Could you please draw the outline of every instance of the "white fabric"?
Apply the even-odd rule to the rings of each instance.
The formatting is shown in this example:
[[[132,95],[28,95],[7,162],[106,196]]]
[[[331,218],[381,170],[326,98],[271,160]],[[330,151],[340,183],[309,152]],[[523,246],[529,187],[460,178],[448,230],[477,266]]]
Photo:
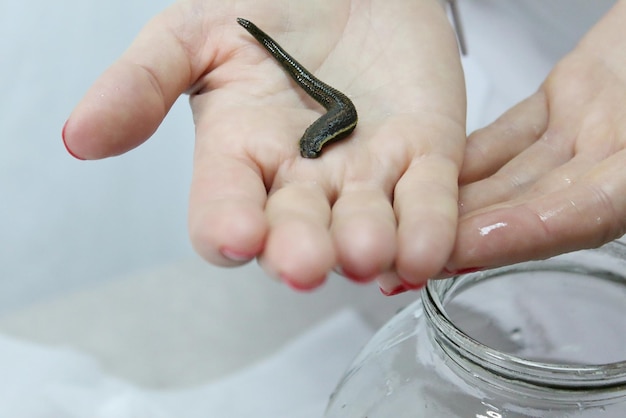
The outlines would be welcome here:
[[[354,311],[344,310],[308,331],[265,360],[242,371],[226,377],[218,382],[187,390],[157,391],[145,390],[105,375],[94,360],[72,350],[37,346],[0,336],[0,368],[2,375],[0,382],[0,416],[15,418],[180,418],[226,417],[231,418],[319,418],[323,412],[330,393],[346,367],[362,346],[374,333]]]

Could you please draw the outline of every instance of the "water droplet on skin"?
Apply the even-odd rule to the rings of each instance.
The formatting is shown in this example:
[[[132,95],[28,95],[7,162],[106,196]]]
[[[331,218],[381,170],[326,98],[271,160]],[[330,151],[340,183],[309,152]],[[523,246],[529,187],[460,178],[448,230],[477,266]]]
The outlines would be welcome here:
[[[494,230],[496,230],[508,226],[508,224],[504,222],[500,222],[487,226],[479,228],[479,232],[481,236],[486,236],[492,232]]]

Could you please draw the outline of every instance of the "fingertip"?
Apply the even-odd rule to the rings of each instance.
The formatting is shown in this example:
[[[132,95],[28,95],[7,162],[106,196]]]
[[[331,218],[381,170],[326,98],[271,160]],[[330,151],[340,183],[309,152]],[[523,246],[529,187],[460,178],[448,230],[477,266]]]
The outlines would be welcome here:
[[[429,279],[436,276],[443,268],[453,249],[455,237],[455,230],[451,229],[448,221],[444,219],[437,220],[433,217],[428,224],[420,224],[419,228],[401,228],[399,240],[400,242],[398,255],[396,261],[396,268],[402,283],[409,288],[420,288]]]
[[[406,263],[399,262],[397,268],[400,280],[400,281],[408,290],[420,289],[428,280],[437,276],[440,272],[445,261],[443,257],[434,262],[430,259],[421,263],[418,262],[414,262],[409,265]]]
[[[69,122],[69,118],[63,126],[61,135],[64,146],[66,150],[70,155],[76,159],[84,161],[85,159],[78,155],[72,150],[68,144],[67,139],[67,130]]]
[[[199,208],[201,212],[190,215],[189,232],[192,245],[196,252],[209,262],[216,265],[227,267],[239,266],[248,262],[256,257],[263,251],[264,241],[267,230],[267,226],[262,210],[244,202],[222,201],[224,202],[215,202],[205,207]]]
[[[396,246],[395,225],[385,221],[373,219],[369,216],[353,216],[349,219],[345,219],[340,225],[333,225],[333,239],[337,252],[338,262],[344,275],[351,280],[358,283],[367,283],[375,279],[379,274],[390,269],[393,263],[396,253]]]
[[[267,274],[284,282],[294,289],[302,290],[313,289],[319,286],[325,281],[328,274],[336,264],[336,260],[333,245],[327,230],[316,224],[300,220],[286,220],[272,226],[263,252],[261,264]]]
[[[437,254],[432,254],[432,249],[428,248],[424,248],[420,249],[415,246],[414,255],[407,259],[400,257],[397,263],[397,271],[401,283],[410,290],[419,289],[430,279],[437,277],[443,269],[448,258],[449,250],[441,251]]]
[[[172,103],[166,103],[150,78],[140,67],[128,63],[116,62],[90,88],[69,117],[62,134],[66,147],[71,154],[81,159],[99,159],[122,154],[140,145],[154,133],[164,118]]]

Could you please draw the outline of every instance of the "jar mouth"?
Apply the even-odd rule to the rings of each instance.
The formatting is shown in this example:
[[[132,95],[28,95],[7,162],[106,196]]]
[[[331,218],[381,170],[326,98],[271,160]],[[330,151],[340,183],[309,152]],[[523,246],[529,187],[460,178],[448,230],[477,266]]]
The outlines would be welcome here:
[[[603,389],[626,385],[626,350],[618,361],[594,364],[583,361],[559,361],[559,359],[539,360],[511,353],[485,344],[461,329],[448,311],[448,303],[462,293],[472,288],[480,286],[492,279],[494,283],[507,277],[514,277],[518,274],[533,275],[539,278],[557,273],[562,275],[571,274],[581,278],[580,282],[593,280],[595,284],[617,286],[626,296],[626,246],[618,242],[613,242],[595,250],[586,250],[546,260],[523,263],[491,270],[460,275],[450,279],[430,281],[422,293],[422,301],[426,317],[431,323],[440,346],[453,357],[460,357],[495,375],[510,380],[537,386],[559,389],[576,390]],[[626,322],[626,303],[622,309],[622,319]],[[603,341],[595,341],[598,347],[602,346]],[[549,279],[535,281],[540,285]],[[591,257],[579,257],[583,252]],[[524,278],[519,277],[518,283],[523,283]],[[569,286],[568,282],[564,282],[564,286]],[[535,293],[526,296],[532,297]]]

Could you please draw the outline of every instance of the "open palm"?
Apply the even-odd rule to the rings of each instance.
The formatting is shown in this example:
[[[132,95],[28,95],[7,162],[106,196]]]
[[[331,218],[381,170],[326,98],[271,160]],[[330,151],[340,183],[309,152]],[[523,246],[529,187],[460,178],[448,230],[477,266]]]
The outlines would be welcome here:
[[[453,273],[470,269],[491,267],[547,257],[573,250],[597,247],[626,233],[626,72],[623,59],[624,43],[623,18],[626,14],[626,2],[620,2],[552,71],[538,92],[505,113],[499,120],[470,136],[460,180],[462,185],[460,193],[461,216],[455,249],[448,264],[448,271]]]
[[[69,119],[63,136],[69,149],[80,158],[101,158],[122,153],[140,144],[152,134],[175,100],[182,92],[189,92],[196,128],[196,143],[189,220],[191,238],[196,250],[210,262],[221,265],[238,265],[257,257],[267,272],[302,290],[321,284],[330,270],[337,269],[357,281],[379,280],[388,294],[403,282],[406,287],[416,286],[441,270],[452,251],[457,225],[457,181],[464,150],[464,88],[455,37],[437,1],[407,2],[402,0],[336,1],[255,1],[191,0],[179,2],[149,23],[126,53],[94,85]],[[318,160],[302,159],[299,154],[298,140],[308,125],[325,111],[296,86],[265,51],[234,20],[241,16],[256,23],[319,78],[350,96],[359,111],[359,124],[351,137],[328,147]]]

